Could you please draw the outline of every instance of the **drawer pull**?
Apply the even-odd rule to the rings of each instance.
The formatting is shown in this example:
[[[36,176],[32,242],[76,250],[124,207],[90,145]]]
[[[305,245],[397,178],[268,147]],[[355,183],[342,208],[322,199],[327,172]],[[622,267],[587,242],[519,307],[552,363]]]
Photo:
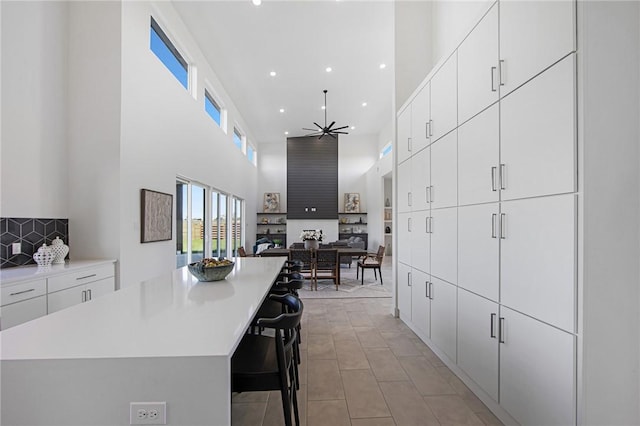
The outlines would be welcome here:
[[[80,280],[89,278],[94,277],[98,274],[93,273],[95,274],[93,274],[81,277],[76,278],[76,280]]]
[[[10,296],[14,296],[31,292],[36,290],[33,288],[30,289],[21,291],[13,293],[10,293]]]

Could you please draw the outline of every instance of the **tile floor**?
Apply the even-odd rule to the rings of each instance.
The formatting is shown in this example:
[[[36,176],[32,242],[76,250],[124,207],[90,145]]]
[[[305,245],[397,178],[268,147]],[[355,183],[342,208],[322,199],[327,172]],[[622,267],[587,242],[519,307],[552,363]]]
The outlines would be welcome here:
[[[499,421],[407,326],[390,314],[392,298],[352,298],[348,299],[306,299],[302,325],[302,362],[300,366],[301,384],[298,394],[301,424],[310,426],[465,425],[501,425]],[[232,408],[233,426],[284,425],[279,391],[234,394]]]

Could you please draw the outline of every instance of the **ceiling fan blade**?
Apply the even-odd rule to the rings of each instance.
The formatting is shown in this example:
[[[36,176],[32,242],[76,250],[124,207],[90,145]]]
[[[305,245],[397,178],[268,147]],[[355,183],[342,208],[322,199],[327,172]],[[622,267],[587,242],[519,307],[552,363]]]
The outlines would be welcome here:
[[[329,135],[330,136],[335,139],[337,139],[337,136],[336,135],[332,133],[328,133]]]
[[[334,120],[327,128],[329,130],[331,130],[332,126],[336,123],[335,122]]]
[[[323,139],[321,138],[327,134],[323,132],[319,137],[318,139]]]
[[[341,130],[349,127],[348,124],[347,126],[337,127],[339,128],[332,129],[332,131],[339,130]]]
[[[348,132],[340,131],[333,131],[330,133],[339,134],[349,134]]]
[[[317,129],[303,128],[302,129],[304,130],[316,132],[318,131]]]
[[[323,130],[323,127],[318,124],[319,123],[314,122],[313,124],[314,124],[321,130]]]

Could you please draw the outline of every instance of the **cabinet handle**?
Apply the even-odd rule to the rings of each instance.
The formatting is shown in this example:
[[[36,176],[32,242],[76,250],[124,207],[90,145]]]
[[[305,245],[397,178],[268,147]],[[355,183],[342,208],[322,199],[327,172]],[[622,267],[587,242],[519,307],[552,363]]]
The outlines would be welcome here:
[[[430,137],[433,136],[433,128],[432,130],[433,124],[433,120],[429,120],[429,135]]]
[[[497,191],[496,184],[496,176],[497,168],[496,166],[492,166],[491,169],[491,189],[493,192]]]
[[[504,86],[505,85],[504,80],[504,71],[505,65],[504,67],[505,61],[501,59],[499,62],[500,69],[499,76],[499,84],[500,86]]]
[[[501,213],[500,216],[500,239],[506,239],[506,213]]]
[[[412,286],[411,281],[411,274],[413,273],[409,272],[407,274],[407,283],[410,288]]]
[[[499,175],[500,179],[500,188],[501,190],[505,190],[506,188],[506,164],[502,163],[504,164],[500,164],[500,171]]]
[[[88,299],[88,300],[92,300],[92,291],[90,288],[88,291],[87,289]]]
[[[86,300],[86,291],[83,290],[81,296],[81,300],[82,298],[81,302],[85,302]]]
[[[10,293],[10,296],[14,296],[31,292],[36,290],[33,288],[30,289],[21,291],[12,293]]]
[[[429,229],[428,233],[432,234],[433,232],[433,217],[428,217],[429,221],[428,222],[429,226],[428,229]]]
[[[428,298],[429,298],[429,281],[425,281],[425,297]]]
[[[425,198],[427,205],[429,202],[429,187],[427,187],[429,186],[425,187]]]
[[[430,124],[428,120],[425,124],[425,138],[428,139],[429,137],[429,124]]]
[[[504,317],[500,317],[499,322],[499,328],[498,332],[499,338],[498,336],[499,342],[500,343],[505,343],[504,336],[504,322],[505,318]]]
[[[429,297],[432,301],[434,299],[433,294],[433,283],[431,282],[429,282]]]
[[[407,202],[408,200],[408,206],[412,206],[412,193],[410,192],[408,192],[408,197]]]
[[[412,138],[407,138],[407,148],[410,153],[412,150]]]
[[[491,90],[492,92],[496,92],[495,84],[495,75],[496,67],[494,66],[492,67],[491,68]]]
[[[425,217],[425,233],[429,234],[429,217]]]
[[[429,203],[431,202],[431,191],[430,186],[427,186],[426,189],[426,202]]]
[[[496,315],[495,313],[491,313],[490,316],[490,337],[492,338],[496,338],[495,331],[495,323],[494,325]]]
[[[95,274],[93,274],[81,277],[76,278],[76,280],[80,280],[89,278],[94,277],[98,274],[93,273]]]
[[[491,238],[497,238],[496,231],[496,226],[497,214],[493,212],[492,217],[491,236]]]
[[[434,189],[433,185],[431,186],[430,187],[429,195],[430,201],[431,202],[433,202],[434,197],[433,196]]]
[[[412,224],[412,218],[408,218],[408,232],[411,232]]]

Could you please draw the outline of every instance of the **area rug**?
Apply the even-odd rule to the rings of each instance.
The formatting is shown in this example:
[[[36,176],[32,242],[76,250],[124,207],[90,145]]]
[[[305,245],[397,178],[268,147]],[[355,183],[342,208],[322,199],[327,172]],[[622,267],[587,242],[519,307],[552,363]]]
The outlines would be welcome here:
[[[335,285],[332,280],[318,280],[317,291],[311,291],[310,286],[311,282],[309,280],[305,281],[303,289],[299,290],[299,294],[302,299],[309,298],[391,298],[390,286],[386,285],[381,285],[380,281],[368,280],[365,279],[364,285],[361,285],[360,281],[353,278],[342,277],[341,282],[336,292]]]

